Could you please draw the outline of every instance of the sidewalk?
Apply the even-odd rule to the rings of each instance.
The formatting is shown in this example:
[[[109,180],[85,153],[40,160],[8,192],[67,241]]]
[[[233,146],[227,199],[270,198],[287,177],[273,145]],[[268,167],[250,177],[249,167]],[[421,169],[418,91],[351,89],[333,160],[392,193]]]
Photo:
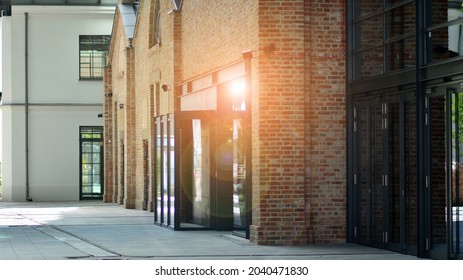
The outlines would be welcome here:
[[[281,246],[258,246],[245,239],[234,236],[229,232],[207,231],[174,231],[153,224],[153,213],[139,210],[124,209],[121,205],[91,202],[73,202],[51,203],[32,202],[20,203],[0,202],[0,260],[38,260],[89,259],[130,259],[143,260],[160,259],[164,260],[181,259],[200,260],[204,259],[219,260],[248,259],[257,260],[261,259],[328,260],[413,260],[418,258],[388,251],[351,244],[321,246],[317,245],[291,247]]]

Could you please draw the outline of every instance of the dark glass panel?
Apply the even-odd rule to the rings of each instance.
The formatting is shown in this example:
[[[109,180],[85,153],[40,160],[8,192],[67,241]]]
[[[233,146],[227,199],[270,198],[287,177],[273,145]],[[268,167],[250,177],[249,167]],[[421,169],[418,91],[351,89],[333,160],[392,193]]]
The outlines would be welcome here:
[[[244,229],[246,225],[246,198],[245,194],[246,168],[245,162],[246,162],[245,152],[244,133],[243,120],[234,119],[233,122],[233,203],[234,225],[235,229]]]
[[[462,174],[463,168],[463,93],[459,93],[454,89],[450,89],[452,92],[451,116],[452,130],[451,136],[452,136],[452,183],[452,225],[453,233],[452,252],[455,254],[461,254],[463,247],[463,172]]]
[[[405,183],[404,188],[405,217],[405,246],[408,248],[417,246],[417,210],[418,206],[417,203],[418,199],[417,194],[418,187],[417,186],[417,149],[416,112],[416,101],[406,101],[404,105],[405,128],[404,133],[404,183]]]
[[[372,232],[371,230],[372,238],[373,243],[382,243],[384,240],[384,235],[385,230],[384,225],[384,188],[383,184],[384,176],[384,143],[383,126],[382,107],[379,105],[371,108],[370,117],[370,151],[371,149],[370,162],[372,164],[371,177],[371,182],[372,200],[371,208],[372,214],[371,218]]]
[[[401,193],[400,178],[400,170],[401,166],[400,155],[400,115],[399,108],[400,104],[398,102],[388,104],[387,112],[388,136],[388,147],[389,159],[388,172],[389,176],[388,181],[388,217],[389,221],[388,238],[388,242],[393,243],[401,243],[400,234],[400,224],[401,220],[400,217],[401,213],[400,204]]]
[[[381,13],[380,15],[370,18],[360,22],[360,49],[364,49],[383,44],[383,17]]]
[[[358,3],[358,4],[360,8],[360,16],[364,16],[376,12],[380,11],[383,7],[383,0],[360,0]]]
[[[360,62],[360,72],[361,78],[365,78],[372,77],[380,75],[384,73],[384,69],[383,65],[384,63],[383,50],[382,46],[378,48],[372,49],[358,54],[358,59]]]
[[[398,7],[386,12],[386,16],[387,24],[386,22],[387,32],[387,39],[405,35],[406,34],[414,34],[416,30],[416,4],[413,2],[410,4]]]
[[[387,45],[387,70],[388,72],[402,69],[407,68],[412,68],[416,66],[416,42],[414,37],[412,38],[398,41]]]
[[[461,24],[458,24],[438,29],[428,33],[429,40],[432,52],[432,56],[429,58],[431,62],[439,61],[463,55],[463,28]]]
[[[369,164],[368,149],[368,124],[367,120],[368,116],[368,107],[357,107],[357,141],[358,153],[357,155],[358,159],[358,184],[359,214],[358,237],[360,243],[367,243],[369,240],[369,221],[368,219],[370,210],[369,209],[369,197],[370,191],[368,179]]]
[[[446,132],[445,117],[445,96],[431,97],[430,99],[431,121],[430,119],[431,155],[430,169],[431,175],[430,193],[431,243],[430,249],[436,253],[446,252],[446,184],[447,186],[446,177],[446,140],[445,136]]]
[[[431,21],[432,25],[437,25],[445,23],[456,19],[463,18],[462,3],[461,1],[451,0],[450,1],[446,0],[431,0],[432,4],[431,11],[432,9],[431,17]]]

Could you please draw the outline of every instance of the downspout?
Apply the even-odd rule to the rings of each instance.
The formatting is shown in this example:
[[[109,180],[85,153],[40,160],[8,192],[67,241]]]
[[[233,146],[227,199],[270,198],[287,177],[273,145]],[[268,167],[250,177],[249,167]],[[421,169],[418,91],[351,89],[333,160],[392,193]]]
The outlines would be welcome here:
[[[25,12],[25,161],[26,183],[26,201],[32,201],[32,198],[30,197],[29,168],[29,83],[28,85],[29,79],[29,74],[28,63],[29,65],[28,56],[28,29],[29,17],[28,12]]]

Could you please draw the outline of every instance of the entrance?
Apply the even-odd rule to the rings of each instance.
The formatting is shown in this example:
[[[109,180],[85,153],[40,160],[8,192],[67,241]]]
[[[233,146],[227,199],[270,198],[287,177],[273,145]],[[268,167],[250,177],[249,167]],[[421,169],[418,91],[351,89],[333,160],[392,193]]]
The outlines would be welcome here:
[[[417,198],[416,153],[416,106],[412,93],[403,93],[399,95],[381,96],[373,100],[358,101],[354,105],[354,218],[355,222],[354,235],[356,242],[363,244],[402,252],[411,253],[416,252],[417,236]]]
[[[427,147],[430,151],[427,169],[429,183],[426,187],[426,216],[428,221],[427,226],[427,245],[429,252],[429,257],[438,259],[461,258],[461,253],[463,249],[463,176],[463,168],[463,91],[458,84],[432,86],[427,89],[427,111],[429,115],[429,121],[427,133],[428,142]]]
[[[89,199],[102,199],[103,195],[103,127],[99,126],[84,126],[80,128],[80,200]]]
[[[176,118],[178,146],[177,159],[179,163],[179,196],[177,200],[178,224],[178,229],[202,229],[233,230],[245,236],[246,232],[246,184],[244,135],[243,118],[242,113],[238,112],[220,116],[214,111],[196,111],[194,112],[179,112]]]

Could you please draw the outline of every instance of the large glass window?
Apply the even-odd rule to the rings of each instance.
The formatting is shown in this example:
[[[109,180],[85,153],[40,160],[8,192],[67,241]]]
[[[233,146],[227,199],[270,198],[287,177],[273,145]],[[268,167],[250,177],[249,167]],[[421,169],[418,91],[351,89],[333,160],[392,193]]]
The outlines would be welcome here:
[[[373,0],[375,1],[354,1],[354,20],[354,26],[353,30],[354,40],[354,80],[378,76],[395,71],[415,67],[416,63],[416,1]]]
[[[430,63],[456,57],[463,55],[463,27],[463,3],[460,1],[451,1],[433,0],[430,4],[430,8],[432,12],[430,17],[428,20],[428,28],[426,32],[426,38],[428,38],[428,53],[427,62]]]
[[[110,40],[110,35],[80,35],[79,38],[79,75],[80,79],[102,79],[104,72],[104,68],[106,64],[106,57],[108,53]]]

